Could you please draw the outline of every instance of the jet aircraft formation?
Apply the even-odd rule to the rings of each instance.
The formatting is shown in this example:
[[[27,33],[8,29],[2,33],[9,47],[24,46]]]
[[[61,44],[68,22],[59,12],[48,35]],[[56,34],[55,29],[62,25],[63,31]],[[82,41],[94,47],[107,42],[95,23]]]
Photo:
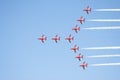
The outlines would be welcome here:
[[[74,39],[74,36],[73,36],[70,34],[69,36],[64,39],[69,41],[70,44]],[[57,44],[59,40],[60,42],[60,36],[56,35],[52,38],[50,39],[53,40],[54,40]],[[37,39],[40,40],[41,40],[43,44],[47,39],[47,38],[44,34],[39,38]],[[74,25],[76,26],[71,29],[74,30],[77,34],[80,30],[80,27],[78,25]],[[74,51],[74,53],[78,53],[76,52],[79,51],[79,47],[75,44],[73,48],[70,49]],[[80,53],[74,58],[76,58],[80,61],[85,57]],[[80,63],[80,68],[81,66],[84,70],[88,65],[89,64],[84,61],[81,65]],[[91,11],[91,8],[88,6],[82,11],[85,11],[88,15]],[[79,24],[83,24],[85,21],[85,17],[84,19],[82,15],[80,18],[81,19],[76,20],[79,22],[81,23]]]

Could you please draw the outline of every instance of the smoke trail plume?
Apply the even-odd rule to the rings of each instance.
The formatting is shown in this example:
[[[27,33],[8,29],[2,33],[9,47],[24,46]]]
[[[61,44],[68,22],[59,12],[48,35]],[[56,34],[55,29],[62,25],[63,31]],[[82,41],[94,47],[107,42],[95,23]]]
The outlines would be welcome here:
[[[87,21],[98,22],[120,22],[120,19],[91,19]]]
[[[106,11],[106,12],[110,11],[108,12],[116,12],[120,11],[120,9],[95,9],[92,11],[97,11],[102,12]]]
[[[106,63],[102,64],[92,64],[88,66],[120,66],[120,63]]]
[[[120,26],[113,26],[109,27],[94,27],[82,28],[84,30],[111,30],[116,29],[120,29]]]
[[[111,55],[99,55],[87,56],[87,58],[100,58],[113,57],[120,57],[120,54],[115,54]]]
[[[108,47],[94,47],[82,48],[84,50],[106,50],[110,49],[111,50],[116,49],[120,49],[120,46],[112,46]]]

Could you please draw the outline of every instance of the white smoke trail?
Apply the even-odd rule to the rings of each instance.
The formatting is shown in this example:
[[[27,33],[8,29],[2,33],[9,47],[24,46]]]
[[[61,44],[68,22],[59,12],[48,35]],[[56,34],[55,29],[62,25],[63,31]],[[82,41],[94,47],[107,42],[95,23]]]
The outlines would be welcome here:
[[[90,20],[87,21],[98,22],[120,22],[120,19],[92,19]]]
[[[113,12],[116,11],[116,12],[120,11],[120,9],[95,9],[92,11],[102,11],[100,12],[105,11]]]
[[[120,29],[120,26],[112,26],[110,27],[93,27],[83,28],[81,29],[88,30],[111,30],[116,29]]]
[[[82,48],[84,50],[100,50],[113,49],[120,49],[120,46],[113,46],[109,47],[94,47]]]
[[[120,63],[106,63],[102,64],[92,64],[88,66],[120,66]]]
[[[87,56],[87,58],[100,58],[113,57],[120,57],[120,54],[114,54],[112,55],[97,55],[91,56]]]

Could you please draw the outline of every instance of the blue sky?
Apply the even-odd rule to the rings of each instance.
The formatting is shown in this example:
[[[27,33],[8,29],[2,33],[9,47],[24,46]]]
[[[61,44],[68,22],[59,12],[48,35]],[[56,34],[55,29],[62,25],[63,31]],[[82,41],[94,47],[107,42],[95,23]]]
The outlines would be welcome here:
[[[0,80],[57,80],[111,80],[120,79],[119,75],[120,73],[120,66],[112,66],[92,67],[90,66],[85,70],[78,66],[82,63],[74,58],[80,51],[84,56],[106,54],[119,54],[120,50],[81,50],[81,48],[87,47],[102,46],[120,46],[120,30],[101,30],[95,31],[85,30],[81,30],[77,35],[74,31],[70,30],[77,24],[82,28],[87,27],[110,26],[119,26],[120,24],[119,22],[109,23],[111,22],[90,22],[86,21],[83,25],[76,21],[80,16],[84,16],[86,19],[100,19],[98,18],[107,19],[120,19],[120,12],[91,12],[88,16],[83,10],[88,4],[92,9],[105,8],[120,8],[120,0],[73,0],[58,0],[60,1],[54,0],[19,0],[21,1],[14,0],[8,1],[10,0],[0,0],[0,37],[1,35],[0,42]],[[88,58],[84,58],[82,62],[85,61],[89,64],[105,63],[109,63],[120,62],[120,57],[116,58],[98,58],[100,59],[94,58],[92,59]],[[71,44],[63,39],[71,34],[76,38]],[[47,36],[47,40],[44,44],[37,40],[43,33]],[[50,39],[57,34],[62,38],[57,44]],[[80,49],[76,54],[69,49],[75,45],[73,44],[77,44],[80,48]]]

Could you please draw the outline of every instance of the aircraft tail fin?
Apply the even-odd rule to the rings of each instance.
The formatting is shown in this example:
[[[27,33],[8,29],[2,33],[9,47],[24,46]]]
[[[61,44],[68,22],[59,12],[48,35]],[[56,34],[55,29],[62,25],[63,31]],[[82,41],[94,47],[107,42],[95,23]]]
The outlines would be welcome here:
[[[60,40],[60,37],[57,39]]]
[[[81,58],[83,59],[83,54]]]
[[[54,40],[54,38],[51,39]]]
[[[85,22],[85,18],[84,17],[83,22]]]
[[[45,40],[47,40],[47,37],[45,37]]]
[[[90,11],[91,13],[91,9],[90,7]]]
[[[78,27],[79,32],[80,31],[80,27]]]
[[[88,67],[88,63],[86,63],[86,67]]]
[[[74,40],[74,37],[72,37],[72,40]]]
[[[39,40],[40,40],[40,38],[36,38]]]
[[[74,57],[77,58],[77,57],[78,56]]]
[[[73,48],[70,49],[73,50]]]
[[[71,29],[74,30],[74,28]]]
[[[77,50],[79,50],[79,47],[77,47]]]
[[[64,39],[67,40],[67,38]]]

